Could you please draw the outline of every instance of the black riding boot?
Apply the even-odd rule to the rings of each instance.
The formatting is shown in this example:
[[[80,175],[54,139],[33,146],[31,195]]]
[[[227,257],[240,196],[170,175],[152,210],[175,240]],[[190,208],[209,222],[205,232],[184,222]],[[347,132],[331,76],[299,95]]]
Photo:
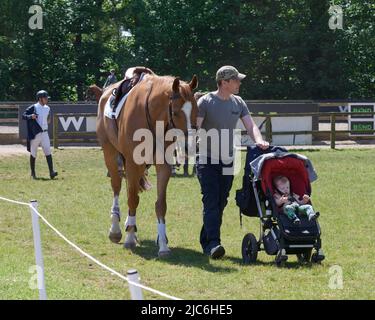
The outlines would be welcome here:
[[[188,171],[189,166],[188,161],[186,161],[183,167],[184,172],[184,176],[187,177],[189,174],[189,169]]]
[[[50,156],[46,156],[46,159],[47,161],[50,174],[50,178],[53,179],[59,174],[53,170],[53,166],[52,155],[48,155]]]
[[[35,168],[35,164],[36,158],[34,158],[31,154],[30,156],[30,162],[31,176],[34,180],[36,179]]]

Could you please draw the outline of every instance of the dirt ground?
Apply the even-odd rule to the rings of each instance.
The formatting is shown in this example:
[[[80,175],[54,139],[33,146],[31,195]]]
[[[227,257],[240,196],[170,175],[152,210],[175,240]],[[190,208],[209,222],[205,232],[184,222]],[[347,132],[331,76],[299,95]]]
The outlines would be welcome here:
[[[11,157],[13,156],[26,155],[28,154],[26,147],[27,146],[19,145],[0,145],[0,158]]]

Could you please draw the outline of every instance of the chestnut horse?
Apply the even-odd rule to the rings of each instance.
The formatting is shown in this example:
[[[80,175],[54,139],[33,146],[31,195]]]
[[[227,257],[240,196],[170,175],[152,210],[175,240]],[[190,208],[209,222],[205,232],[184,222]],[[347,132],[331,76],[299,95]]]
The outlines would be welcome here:
[[[121,229],[119,224],[120,220],[119,197],[122,180],[118,173],[117,160],[117,155],[121,154],[124,160],[127,190],[128,216],[125,223],[126,238],[124,244],[124,248],[131,249],[137,245],[137,238],[136,213],[139,202],[139,193],[147,184],[145,176],[147,164],[155,164],[157,179],[157,199],[155,206],[157,221],[159,256],[164,256],[170,253],[167,242],[165,218],[167,209],[166,197],[167,187],[171,173],[171,165],[163,161],[163,163],[155,162],[155,148],[158,143],[155,139],[156,122],[162,123],[165,129],[180,129],[186,134],[189,129],[196,126],[196,122],[198,107],[192,91],[198,87],[198,81],[195,75],[190,83],[186,83],[177,78],[167,76],[161,77],[152,73],[145,76],[143,80],[134,87],[130,93],[120,114],[116,120],[104,116],[104,108],[114,89],[119,87],[120,82],[112,85],[105,90],[99,101],[97,121],[97,136],[103,149],[105,162],[110,174],[114,199],[111,211],[111,217],[112,223],[109,234],[110,240],[115,243],[120,243],[122,236]],[[135,149],[145,141],[135,141],[134,136],[140,129],[147,130],[153,138],[149,145],[152,149],[151,158],[148,162],[140,163],[134,157]],[[164,147],[163,152],[173,143],[164,141]]]

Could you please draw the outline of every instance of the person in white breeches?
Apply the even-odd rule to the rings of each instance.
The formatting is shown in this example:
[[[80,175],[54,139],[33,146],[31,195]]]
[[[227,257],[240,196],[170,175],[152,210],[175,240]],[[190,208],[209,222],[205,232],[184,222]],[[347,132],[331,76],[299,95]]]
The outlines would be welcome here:
[[[47,105],[48,101],[48,92],[42,90],[37,93],[37,98],[38,102],[26,109],[23,115],[23,119],[27,120],[28,138],[28,145],[27,143],[28,150],[31,154],[30,157],[30,161],[31,177],[36,180],[35,167],[35,162],[37,155],[38,147],[41,146],[46,157],[47,162],[49,169],[50,174],[50,178],[53,179],[59,174],[53,170],[53,164],[50,145],[50,140],[48,132],[48,125],[50,121],[49,117],[50,111],[50,107]]]

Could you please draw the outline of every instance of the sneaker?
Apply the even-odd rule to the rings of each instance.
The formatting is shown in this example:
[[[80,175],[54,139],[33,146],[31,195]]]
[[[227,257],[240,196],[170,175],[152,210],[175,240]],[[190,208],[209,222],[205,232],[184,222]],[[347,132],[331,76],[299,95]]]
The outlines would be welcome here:
[[[293,222],[294,225],[300,225],[301,223],[300,219],[297,217],[296,217]]]
[[[225,255],[225,250],[223,246],[221,245],[219,245],[211,249],[210,253],[210,257],[213,259],[219,259]]]

